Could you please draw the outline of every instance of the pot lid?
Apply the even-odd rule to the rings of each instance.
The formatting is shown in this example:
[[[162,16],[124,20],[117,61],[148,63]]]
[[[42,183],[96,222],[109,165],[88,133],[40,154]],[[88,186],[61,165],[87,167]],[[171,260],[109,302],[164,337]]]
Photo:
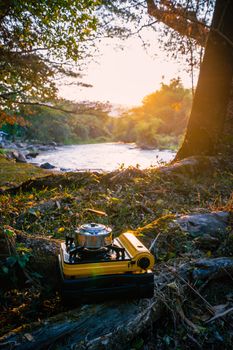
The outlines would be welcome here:
[[[104,235],[109,234],[112,230],[111,228],[102,224],[94,223],[86,223],[88,224],[84,224],[78,228],[78,232],[82,234],[91,235]]]

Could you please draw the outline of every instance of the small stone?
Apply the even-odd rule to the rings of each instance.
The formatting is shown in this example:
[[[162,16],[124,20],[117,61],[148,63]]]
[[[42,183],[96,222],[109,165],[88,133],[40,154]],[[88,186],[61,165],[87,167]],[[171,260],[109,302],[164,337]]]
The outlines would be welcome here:
[[[47,169],[54,169],[55,167],[55,166],[47,162],[42,164],[41,163],[40,168]]]
[[[37,157],[39,154],[38,152],[31,152],[27,154],[26,157],[28,159]]]

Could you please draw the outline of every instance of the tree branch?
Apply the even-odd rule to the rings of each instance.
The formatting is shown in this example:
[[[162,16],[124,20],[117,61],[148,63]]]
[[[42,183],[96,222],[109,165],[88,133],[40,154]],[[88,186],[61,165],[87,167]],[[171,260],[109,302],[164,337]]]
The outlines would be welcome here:
[[[31,106],[45,107],[48,108],[59,111],[72,114],[77,114],[82,113],[85,111],[74,111],[68,110],[58,107],[57,107],[53,105],[49,105],[45,103],[33,102],[16,101],[12,101],[12,103],[20,105]],[[5,99],[9,100],[9,99],[3,96],[0,97],[3,97]]]
[[[193,39],[201,46],[205,46],[206,41],[209,30],[209,28],[205,22],[202,22],[197,19],[193,11],[188,11],[184,8],[180,6],[175,6],[171,1],[167,1],[165,6],[159,6],[155,4],[154,0],[147,0],[147,7],[149,16],[155,17],[158,21],[162,22],[183,36],[187,36]]]
[[[66,113],[71,114],[76,114],[74,115],[81,114],[85,114],[87,113],[95,115],[96,110],[94,108],[86,106],[88,107],[86,108],[84,107],[79,109],[71,110],[63,109],[63,108],[52,105],[51,105],[44,103],[35,102],[21,101],[13,101],[11,102],[19,105],[32,106],[41,107],[45,107],[50,109],[55,110]],[[7,100],[9,100],[9,98],[2,96],[0,96],[1,97]]]

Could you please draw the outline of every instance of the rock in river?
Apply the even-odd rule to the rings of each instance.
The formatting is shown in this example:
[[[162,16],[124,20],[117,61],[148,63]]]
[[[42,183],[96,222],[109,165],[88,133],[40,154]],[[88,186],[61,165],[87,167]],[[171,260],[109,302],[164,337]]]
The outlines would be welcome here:
[[[17,163],[18,162],[25,163],[27,162],[25,157],[24,154],[17,150],[12,150],[7,152],[7,157],[10,159],[15,159]]]
[[[47,162],[42,164],[41,163],[40,168],[47,169],[54,169],[55,167],[55,166]]]
[[[26,156],[27,159],[34,158],[36,158],[39,154],[39,152],[29,152]]]

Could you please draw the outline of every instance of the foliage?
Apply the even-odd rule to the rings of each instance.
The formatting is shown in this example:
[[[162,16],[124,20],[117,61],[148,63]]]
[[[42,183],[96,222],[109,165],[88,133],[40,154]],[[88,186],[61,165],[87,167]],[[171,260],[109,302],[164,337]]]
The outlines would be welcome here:
[[[18,110],[18,104],[25,103],[49,102],[56,97],[57,88],[54,78],[66,74],[75,77],[81,77],[72,64],[82,57],[90,55],[90,45],[95,43],[91,40],[105,36],[112,37],[119,36],[123,38],[133,34],[139,34],[144,27],[149,27],[156,31],[162,31],[161,42],[166,49],[173,55],[177,52],[190,56],[190,65],[199,64],[199,59],[195,57],[192,38],[199,44],[198,38],[193,34],[205,35],[213,12],[214,1],[202,2],[196,1],[192,2],[176,0],[171,1],[147,0],[147,4],[138,0],[128,0],[124,1],[114,0],[109,1],[87,0],[78,1],[60,0],[37,2],[27,2],[19,0],[2,3],[0,7],[0,61],[1,71],[0,100],[1,104],[0,115],[0,121],[6,121],[13,116],[15,122],[19,124],[23,123],[23,119],[17,119],[14,112]],[[192,28],[198,25],[198,31]],[[167,26],[160,26],[164,22]],[[97,35],[93,34],[97,29]]]
[[[114,121],[114,125],[113,132],[116,139],[126,142],[136,142],[139,146],[167,147],[172,144],[177,144],[179,138],[184,132],[187,122],[191,106],[191,95],[190,90],[184,88],[179,79],[172,79],[169,85],[162,83],[160,90],[157,91],[145,97],[142,102],[142,106],[133,108],[125,112],[122,117]]]
[[[70,110],[70,113],[65,113],[59,110],[56,110],[44,107],[35,107],[31,108],[30,113],[32,115],[28,115],[28,110],[24,111],[25,119],[28,123],[27,127],[20,128],[18,131],[19,136],[28,139],[47,143],[53,141],[64,144],[79,143],[91,142],[100,138],[106,138],[111,137],[107,127],[110,118],[108,114],[110,106],[108,104],[85,102],[77,104],[72,104],[67,102],[62,104],[66,110]]]
[[[199,67],[202,59],[203,51],[209,30],[215,4],[215,0],[204,1],[174,0],[146,0],[148,1],[132,0],[121,1],[117,0],[112,0],[108,1],[102,1],[102,12],[100,13],[100,31],[103,26],[106,33],[111,37],[117,36],[121,38],[129,37],[131,35],[138,35],[142,41],[144,46],[148,46],[152,43],[144,40],[142,34],[145,28],[160,34],[155,37],[159,42],[160,45],[167,53],[171,57],[178,60],[182,58],[182,63],[187,62],[184,68],[192,73],[193,67]],[[101,17],[103,11],[104,16]]]
[[[10,135],[20,137],[29,140],[35,140],[46,143],[53,141],[64,144],[114,141],[131,142],[135,142],[142,147],[153,147],[166,148],[176,147],[180,139],[184,132],[191,104],[191,95],[190,90],[184,88],[178,78],[171,81],[169,85],[162,83],[161,88],[143,99],[141,106],[135,107],[126,111],[116,119],[109,115],[112,107],[108,103],[88,102],[73,104],[66,101],[61,101],[57,104],[58,110],[39,106],[21,108],[21,113],[27,125],[23,126],[4,124],[3,129]],[[63,112],[58,108],[70,111],[70,113]]]
[[[166,44],[171,43],[172,37],[176,40],[176,44],[180,47],[184,48],[187,43],[187,38],[191,38],[197,43],[202,46],[208,32],[208,27],[210,23],[215,3],[215,0],[205,1],[173,0],[149,0],[145,1],[135,0],[124,0],[126,1],[112,0],[109,1],[101,0],[101,9],[99,17],[105,17],[100,19],[100,24],[105,23],[104,28],[109,35],[114,36],[126,37],[133,34],[139,34],[145,27],[149,27],[157,31],[161,32],[163,39]],[[182,38],[177,41],[178,37],[175,32]],[[163,45],[165,49],[167,45]],[[169,46],[168,50],[172,49]],[[167,42],[168,37],[169,41]]]
[[[6,114],[11,116],[13,111],[17,111],[18,104],[24,103],[45,102],[49,101],[56,96],[56,88],[54,76],[66,74],[73,76],[80,76],[74,69],[71,64],[79,59],[84,49],[84,42],[96,28],[97,21],[93,14],[94,9],[99,2],[95,0],[72,1],[68,0],[62,1],[58,0],[46,1],[28,1],[20,0],[14,1],[1,2],[0,9],[0,103],[0,122],[6,118]]]
[[[21,0],[4,2],[0,6],[0,65],[1,69],[0,78],[0,100],[1,104],[0,115],[0,120],[6,121],[17,110],[20,103],[50,102],[56,95],[56,86],[54,78],[66,74],[75,77],[81,77],[72,64],[82,57],[90,55],[90,44],[96,46],[93,39],[106,36],[111,37],[119,36],[123,38],[133,34],[140,34],[144,27],[149,27],[156,31],[162,31],[161,40],[164,48],[169,50],[172,55],[176,52],[183,54],[190,55],[191,67],[194,63],[195,51],[190,40],[197,31],[193,30],[193,26],[198,25],[198,34],[202,33],[210,21],[215,1],[202,2],[196,1],[192,2],[176,0],[166,2],[159,0],[153,1],[147,0],[147,7],[145,2],[137,0],[128,0],[124,1],[114,0],[108,1],[102,0],[62,1],[58,0],[37,2],[26,2]],[[164,22],[167,26],[160,26]],[[186,30],[180,30],[180,26]],[[22,119],[16,122],[22,123]]]
[[[29,261],[30,255],[32,254],[28,253],[21,253],[19,256],[19,254],[11,256],[8,258],[7,259],[7,266],[9,266],[11,268],[15,266],[17,264],[23,269]]]
[[[5,257],[5,259],[1,259],[0,264],[0,278],[2,281],[2,277],[6,281],[8,281],[16,285],[20,276],[19,271],[25,273],[25,269],[27,264],[29,260],[32,255],[32,249],[28,248],[22,243],[15,243],[15,234],[14,230],[13,230],[8,227],[3,230],[3,235],[0,231],[1,237],[1,247],[3,250],[3,245],[7,246],[9,256]]]

